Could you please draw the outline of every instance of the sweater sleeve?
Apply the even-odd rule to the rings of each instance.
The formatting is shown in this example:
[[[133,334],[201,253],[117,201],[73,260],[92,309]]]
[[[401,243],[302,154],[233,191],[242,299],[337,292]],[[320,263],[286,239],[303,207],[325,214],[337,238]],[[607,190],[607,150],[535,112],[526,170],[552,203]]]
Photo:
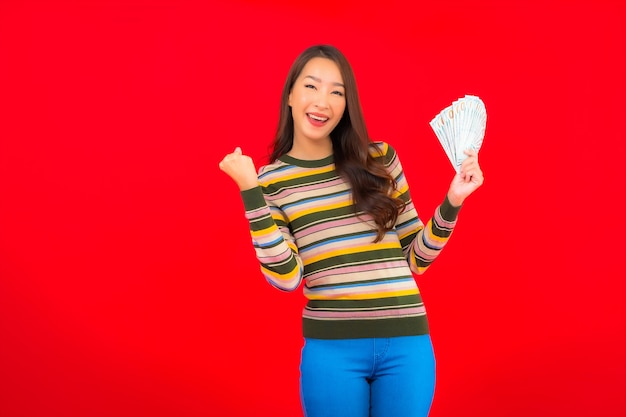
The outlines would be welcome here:
[[[299,256],[295,240],[288,227],[285,215],[278,207],[268,205],[263,193],[262,188],[258,186],[241,192],[246,217],[249,222],[252,241],[260,267],[262,273],[271,285],[283,291],[292,291],[298,288],[302,280],[303,274],[303,265]]]
[[[386,165],[397,182],[396,196],[406,202],[405,210],[400,214],[396,223],[396,229],[405,255],[412,271],[417,274],[423,274],[440,253],[448,241],[456,224],[458,214],[461,207],[452,206],[446,197],[442,203],[436,208],[433,216],[425,225],[419,217],[410,194],[409,187],[399,158],[394,149],[389,146],[385,157]]]

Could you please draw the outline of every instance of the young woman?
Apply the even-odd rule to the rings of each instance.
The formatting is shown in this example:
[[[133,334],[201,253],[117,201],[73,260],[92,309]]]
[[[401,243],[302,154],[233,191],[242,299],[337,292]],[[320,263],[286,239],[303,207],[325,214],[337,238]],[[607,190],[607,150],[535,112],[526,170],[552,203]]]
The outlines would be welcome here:
[[[308,417],[427,417],[433,399],[435,380],[435,363],[426,314],[413,274],[422,274],[435,259],[449,239],[463,201],[483,183],[483,177],[476,152],[468,151],[460,173],[455,175],[444,199],[426,225],[418,218],[398,154],[389,143],[372,141],[367,133],[352,69],[344,55],[332,45],[316,45],[302,52],[290,68],[283,91],[278,127],[269,164],[257,170],[252,160],[238,147],[218,164],[239,186],[261,270],[268,282],[280,290],[293,291],[304,281],[303,291],[308,300],[303,312],[304,345],[301,358],[301,397],[304,414]]]

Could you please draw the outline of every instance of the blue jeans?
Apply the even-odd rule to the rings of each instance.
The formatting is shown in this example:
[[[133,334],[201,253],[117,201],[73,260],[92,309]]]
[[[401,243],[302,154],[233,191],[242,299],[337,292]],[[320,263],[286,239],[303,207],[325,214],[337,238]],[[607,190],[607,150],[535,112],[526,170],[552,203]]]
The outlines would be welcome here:
[[[377,338],[326,340],[306,338],[302,353],[300,369],[300,388],[303,411],[306,417],[425,417],[428,415],[433,398],[435,385],[435,360],[431,340],[429,335]]]

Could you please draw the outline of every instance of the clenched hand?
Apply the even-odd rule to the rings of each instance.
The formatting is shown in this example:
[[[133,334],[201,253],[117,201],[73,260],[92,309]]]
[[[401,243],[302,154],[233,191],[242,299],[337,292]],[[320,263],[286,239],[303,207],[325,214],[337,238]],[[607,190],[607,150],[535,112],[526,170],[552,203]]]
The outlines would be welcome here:
[[[253,188],[258,186],[258,181],[256,169],[252,160],[249,156],[242,154],[241,148],[237,147],[234,152],[226,155],[219,164],[220,169],[231,177],[236,183],[241,191]]]

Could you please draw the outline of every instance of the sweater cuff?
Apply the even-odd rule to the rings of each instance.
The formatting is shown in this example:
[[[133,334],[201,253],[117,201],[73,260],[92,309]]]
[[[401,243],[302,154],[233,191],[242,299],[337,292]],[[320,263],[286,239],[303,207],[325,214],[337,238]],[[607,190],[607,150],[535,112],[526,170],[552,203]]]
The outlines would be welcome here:
[[[440,212],[441,216],[445,221],[452,222],[456,221],[459,212],[462,206],[453,206],[450,202],[446,196],[444,200],[440,206]]]
[[[267,205],[263,194],[261,186],[256,186],[256,187],[246,190],[240,192],[244,207],[246,211],[250,211],[258,209]]]

